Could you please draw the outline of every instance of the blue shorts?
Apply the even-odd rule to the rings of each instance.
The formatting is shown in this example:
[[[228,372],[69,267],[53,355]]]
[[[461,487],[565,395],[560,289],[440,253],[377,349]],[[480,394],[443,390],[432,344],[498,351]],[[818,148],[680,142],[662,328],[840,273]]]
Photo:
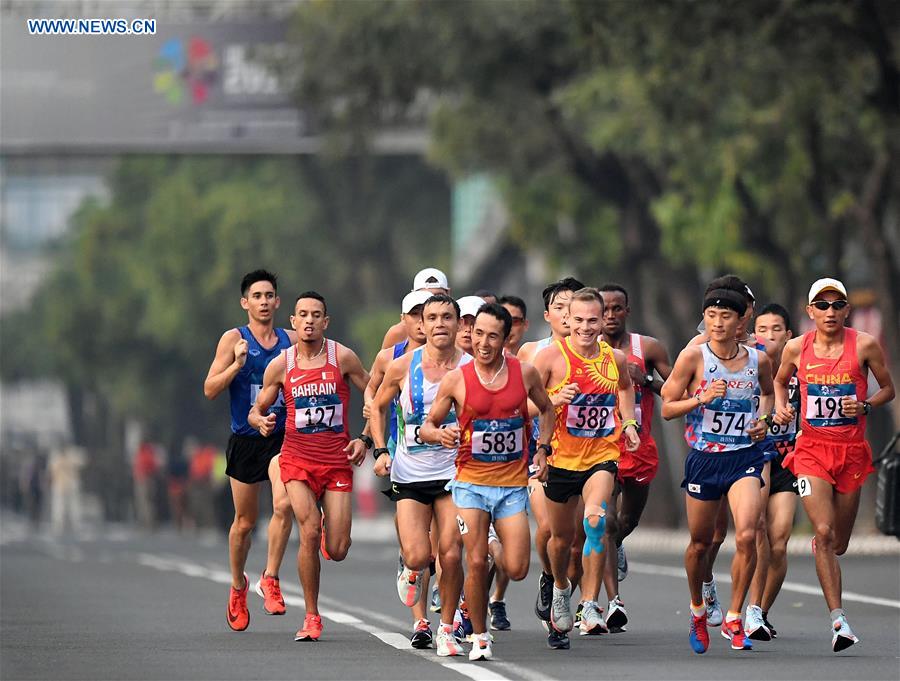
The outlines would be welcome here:
[[[527,487],[506,487],[482,485],[452,480],[446,487],[451,491],[454,504],[461,509],[478,509],[489,513],[494,521],[511,516],[523,511],[527,512],[528,502]]]
[[[691,497],[700,500],[717,500],[728,493],[731,486],[737,481],[746,477],[758,478],[761,488],[764,484],[761,476],[765,462],[765,452],[759,446],[753,445],[749,447],[727,452],[703,452],[696,450],[691,450],[685,462],[684,477],[681,485]]]
[[[763,450],[764,457],[766,462],[771,461],[778,457],[779,453],[776,447],[775,440],[772,439],[771,435],[766,435],[763,441],[759,443],[759,447]]]

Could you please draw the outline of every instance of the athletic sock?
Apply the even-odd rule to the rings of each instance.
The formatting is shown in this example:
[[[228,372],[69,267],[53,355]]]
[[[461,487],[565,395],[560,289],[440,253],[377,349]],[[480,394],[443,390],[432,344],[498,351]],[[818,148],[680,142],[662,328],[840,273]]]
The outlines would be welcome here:
[[[838,608],[831,611],[830,610],[830,614],[832,622],[834,622],[845,615],[845,614],[842,608]]]
[[[724,621],[729,622],[741,619],[741,612],[734,612],[729,610]]]
[[[690,607],[692,613],[695,617],[699,617],[703,616],[706,612],[706,608],[705,604],[695,605],[692,603]]]

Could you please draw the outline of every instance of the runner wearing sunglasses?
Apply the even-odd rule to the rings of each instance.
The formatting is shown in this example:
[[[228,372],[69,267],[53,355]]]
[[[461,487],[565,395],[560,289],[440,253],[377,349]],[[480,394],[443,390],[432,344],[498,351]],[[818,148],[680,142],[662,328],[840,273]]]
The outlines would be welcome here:
[[[791,377],[796,370],[800,387],[800,430],[794,450],[785,457],[784,465],[797,476],[799,495],[815,532],[814,545],[816,569],[832,622],[832,648],[836,653],[858,642],[848,623],[842,607],[842,578],[837,556],[845,554],[858,509],[861,486],[873,470],[871,449],[865,438],[866,417],[872,408],[885,404],[894,398],[895,390],[885,364],[883,351],[872,336],[844,326],[850,311],[845,285],[836,279],[824,278],[815,282],[809,290],[807,313],[815,323],[816,329],[787,342],[775,381],[776,408],[775,423],[786,426],[794,417],[795,411],[788,401],[788,388]],[[867,375],[871,370],[879,385],[879,390],[866,401]]]

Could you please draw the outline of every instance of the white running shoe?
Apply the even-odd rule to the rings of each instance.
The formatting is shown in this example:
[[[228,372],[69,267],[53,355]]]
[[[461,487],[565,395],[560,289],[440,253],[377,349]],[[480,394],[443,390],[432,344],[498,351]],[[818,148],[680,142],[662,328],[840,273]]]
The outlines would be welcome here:
[[[469,653],[469,661],[489,660],[493,657],[492,650],[492,644],[489,635],[485,633],[486,634],[476,635],[474,637],[473,646]]]
[[[772,640],[771,633],[763,620],[761,607],[757,605],[748,605],[746,612],[746,618],[744,627],[746,636],[753,640],[764,641],[768,641]]]
[[[609,601],[607,614],[605,620],[607,626],[610,632],[614,633],[618,633],[626,631],[626,627],[628,620],[627,613],[625,609],[624,604],[618,596],[614,599]]]
[[[462,648],[455,638],[451,627],[442,623],[439,625],[436,640],[437,655],[442,657],[453,656],[457,656],[464,653]]]
[[[580,636],[610,633],[603,617],[603,612],[596,601],[583,601],[581,625],[580,623]]]
[[[551,622],[554,628],[560,632],[569,632],[573,627],[573,621],[570,601],[572,588],[571,583],[564,589],[560,589],[553,585],[553,596],[551,606]]]
[[[835,653],[839,652],[859,642],[859,639],[853,634],[845,615],[841,615],[838,619],[833,622],[832,627],[833,631],[832,648]]]
[[[412,570],[405,566],[397,579],[397,590],[401,601],[408,607],[412,607],[419,599],[421,595],[422,583],[422,572]]]
[[[713,627],[721,625],[724,620],[724,614],[718,599],[715,578],[708,585],[704,582],[703,589],[703,595],[707,610],[707,625]]]

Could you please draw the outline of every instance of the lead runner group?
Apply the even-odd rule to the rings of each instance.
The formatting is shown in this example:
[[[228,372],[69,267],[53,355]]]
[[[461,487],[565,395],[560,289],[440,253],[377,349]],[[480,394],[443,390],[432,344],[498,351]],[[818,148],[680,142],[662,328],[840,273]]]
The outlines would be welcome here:
[[[811,284],[806,311],[815,329],[793,338],[790,313],[779,303],[758,304],[749,285],[733,274],[711,280],[697,309],[703,317],[696,335],[672,362],[658,339],[628,330],[633,301],[625,288],[612,282],[595,288],[567,276],[542,290],[543,316],[552,333],[540,341],[522,342],[529,326],[526,301],[512,295],[497,297],[485,291],[454,299],[445,273],[429,267],[419,272],[369,372],[351,349],[326,336],[330,315],[325,297],[313,290],[298,294],[291,310],[289,330],[276,327],[277,277],[264,269],[247,273],[240,282],[240,301],[249,323],[223,333],[203,388],[209,400],[228,390],[232,425],[225,457],[236,513],[228,538],[232,582],[225,616],[232,631],[248,629],[250,579],[244,571],[258,512],[259,483],[272,483],[273,512],[268,528],[267,564],[253,585],[269,616],[286,613],[278,575],[294,521],[299,527],[298,572],[307,611],[296,641],[318,641],[324,629],[318,607],[321,560],[344,561],[350,548],[353,469],[373,457],[375,474],[390,479],[385,493],[394,503],[399,552],[396,585],[399,598],[412,611],[411,647],[436,649],[438,657],[464,655],[475,661],[493,658],[493,634],[511,628],[504,597],[509,582],[526,579],[533,546],[541,563],[534,612],[546,629],[549,648],[570,649],[570,631],[585,636],[625,633],[629,622],[621,583],[629,573],[623,541],[638,525],[659,460],[651,430],[657,395],[664,420],[684,418],[687,454],[683,484],[690,540],[684,556],[690,594],[689,646],[700,655],[710,647],[709,627],[718,627],[732,649],[742,651],[778,635],[768,618],[786,573],[786,550],[798,497],[815,531],[812,548],[827,610],[834,653],[858,643],[842,607],[839,556],[846,552],[864,482],[874,468],[864,429],[869,411],[890,402],[896,392],[875,338],[845,325],[851,309],[844,284],[830,277]],[[729,511],[735,528],[731,596],[720,603],[712,566],[728,529]],[[365,428],[355,437],[349,431],[351,384],[363,396]],[[867,394],[870,373],[879,389]],[[428,610],[441,616],[435,631]],[[533,545],[528,515],[537,523]]]

